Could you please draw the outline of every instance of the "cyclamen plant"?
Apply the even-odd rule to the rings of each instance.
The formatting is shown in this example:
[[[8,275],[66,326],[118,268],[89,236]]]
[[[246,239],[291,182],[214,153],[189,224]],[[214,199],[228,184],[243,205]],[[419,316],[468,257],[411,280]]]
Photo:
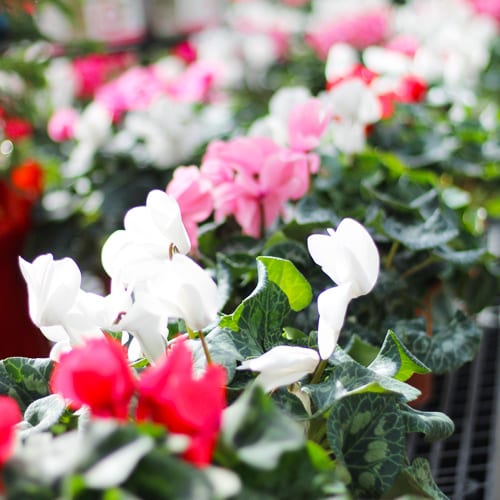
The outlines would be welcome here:
[[[75,498],[84,493],[116,491],[155,498],[243,498],[253,494],[281,498],[290,494],[311,498],[325,498],[335,492],[343,498],[400,494],[398,477],[409,478],[407,492],[440,496],[424,460],[407,463],[405,445],[407,432],[424,432],[430,440],[450,435],[454,424],[443,414],[416,411],[408,405],[420,392],[404,382],[414,373],[427,373],[429,369],[410,353],[398,336],[390,330],[380,351],[369,363],[358,362],[336,344],[349,302],[372,290],[379,274],[379,252],[369,232],[357,220],[345,219],[327,234],[312,234],[307,241],[312,258],[337,285],[318,296],[319,321],[317,331],[301,333],[288,322],[292,314],[308,306],[312,298],[311,285],[290,261],[274,257],[258,257],[258,287],[230,314],[222,314],[222,282],[217,285],[206,271],[185,254],[191,247],[175,199],[160,190],[150,192],[145,205],[131,209],[125,216],[124,229],[113,233],[103,245],[102,262],[111,279],[111,292],[105,297],[81,291],[79,267],[70,259],[55,260],[50,254],[37,257],[32,263],[19,259],[29,288],[31,318],[54,344],[50,360],[11,358],[0,363],[1,390],[14,396],[25,416],[14,432],[16,410],[0,430],[6,463],[3,469],[8,499],[31,492]],[[25,374],[21,381],[3,376],[14,368]],[[43,457],[44,466],[37,466],[33,457]],[[9,398],[0,404],[15,405]],[[15,431],[16,447],[11,446]]]

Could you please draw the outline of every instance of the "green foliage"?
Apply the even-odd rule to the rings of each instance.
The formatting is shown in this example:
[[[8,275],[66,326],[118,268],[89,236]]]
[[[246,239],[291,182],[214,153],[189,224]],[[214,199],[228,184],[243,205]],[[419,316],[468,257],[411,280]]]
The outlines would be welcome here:
[[[271,470],[275,467],[284,453],[288,451],[296,450],[304,446],[305,442],[303,431],[295,421],[278,410],[269,398],[265,395],[260,387],[254,386],[246,390],[234,404],[225,410],[221,439],[223,448],[232,452],[233,460],[240,462],[258,469]]]
[[[13,397],[18,403],[23,412],[33,401],[50,394],[48,383],[53,365],[51,360],[43,358],[37,359],[18,357],[11,357],[0,361],[0,394]]]
[[[399,321],[394,324],[394,330],[411,352],[435,373],[445,373],[455,370],[467,362],[472,360],[478,351],[482,334],[481,330],[473,320],[458,311],[450,322],[434,329],[432,336],[427,335],[424,322],[421,320]]]
[[[332,407],[328,419],[327,433],[329,442],[338,460],[348,468],[353,480],[353,493],[355,498],[379,496],[391,486],[404,463],[405,455],[405,432],[403,418],[398,410],[399,396],[392,394],[386,394],[364,393],[347,396],[335,402]]]
[[[242,301],[233,314],[225,316],[220,320],[220,327],[233,331],[232,338],[238,351],[245,357],[258,355],[282,342],[284,322],[292,310],[297,311],[307,306],[311,300],[312,294],[310,285],[290,261],[273,257],[258,257],[258,281],[257,286],[251,295]]]

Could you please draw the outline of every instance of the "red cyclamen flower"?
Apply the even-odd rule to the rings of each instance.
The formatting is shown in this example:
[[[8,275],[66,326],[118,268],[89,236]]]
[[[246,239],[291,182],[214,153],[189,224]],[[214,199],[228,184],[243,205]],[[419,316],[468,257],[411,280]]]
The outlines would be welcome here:
[[[164,425],[170,432],[187,435],[190,439],[190,443],[183,457],[197,466],[209,465],[221,424],[222,412],[226,404],[225,390],[226,374],[223,366],[209,365],[200,379],[193,376],[193,360],[191,352],[184,342],[178,342],[159,365],[147,369],[141,376],[139,384],[139,397],[137,415],[139,421],[149,420]]]
[[[0,396],[0,468],[9,458],[13,449],[15,434],[15,425],[22,420],[22,416],[20,410],[16,401],[8,396]]]
[[[84,404],[89,406],[93,416],[100,417],[113,417],[124,420],[128,418],[128,407],[136,386],[133,374],[129,367],[126,354],[123,347],[115,340],[102,338],[89,341],[83,346],[62,355],[60,361],[56,366],[52,375],[50,384],[53,392],[58,393],[71,401],[71,407],[77,408]]]
[[[13,141],[22,140],[32,135],[33,128],[30,122],[21,118],[15,117],[10,117],[5,119],[4,126],[3,125],[5,137]]]

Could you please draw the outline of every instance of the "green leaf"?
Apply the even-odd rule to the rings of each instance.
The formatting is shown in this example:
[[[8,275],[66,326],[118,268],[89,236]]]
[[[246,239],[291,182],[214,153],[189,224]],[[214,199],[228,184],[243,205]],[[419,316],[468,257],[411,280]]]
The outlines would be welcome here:
[[[442,374],[456,370],[465,363],[473,360],[478,351],[482,332],[475,322],[459,310],[448,324],[435,328],[431,337],[427,335],[424,322],[420,320],[402,321],[396,322],[393,326],[396,333],[410,351],[434,373]]]
[[[225,328],[238,333],[231,336],[240,353],[245,357],[255,356],[283,342],[283,330],[284,322],[291,310],[298,311],[310,304],[312,293],[310,285],[290,261],[272,257],[258,257],[258,283],[252,294],[243,301],[232,314],[222,317],[219,324],[221,328]]]
[[[424,433],[426,441],[433,441],[446,438],[453,434],[454,430],[454,423],[448,416],[440,412],[429,412],[417,410],[407,405],[402,405],[402,414],[405,422],[405,426],[408,433],[417,432]]]
[[[49,430],[53,425],[57,424],[60,418],[65,411],[66,405],[64,398],[57,394],[53,394],[34,401],[34,402],[29,405],[24,413],[24,421],[21,425],[21,435],[23,438],[34,432],[39,432]]]
[[[355,333],[350,335],[348,344],[345,346],[344,351],[357,362],[364,366],[368,366],[377,356],[379,352],[378,348],[369,342],[359,336],[359,335]]]
[[[117,486],[123,483],[132,473],[141,459],[154,448],[154,440],[148,436],[139,436],[135,439],[117,448],[87,469],[83,475],[84,482],[89,488],[101,490]]]
[[[415,211],[437,197],[437,190],[430,185],[425,185],[413,181],[404,175],[395,182],[391,181],[384,182],[385,176],[381,171],[377,171],[376,174],[366,179],[361,183],[365,194],[390,207],[403,212]]]
[[[445,261],[459,266],[469,266],[473,264],[478,262],[487,252],[485,248],[482,248],[467,250],[456,251],[445,245],[434,250],[433,253],[438,256]]]
[[[312,290],[310,285],[304,277],[289,260],[266,256],[260,256],[256,260],[265,266],[268,280],[278,285],[288,298],[291,309],[298,312],[308,306],[312,299]]]
[[[154,450],[142,458],[134,472],[122,487],[139,498],[151,500],[214,500],[213,491],[205,475],[198,469],[181,460],[168,455],[162,448]]]
[[[257,469],[272,470],[278,463],[283,454],[289,451],[298,449],[304,446],[305,440],[303,429],[291,418],[278,410],[270,398],[256,385],[252,385],[229,407],[224,411],[221,438],[224,449],[230,449],[235,457],[240,461]]]
[[[336,401],[356,393],[397,393],[403,400],[410,401],[419,397],[420,391],[405,383],[388,376],[382,375],[356,362],[338,347],[329,361],[335,364],[334,368],[329,371],[327,381],[317,384],[304,385],[304,390],[310,394],[317,412],[322,413],[328,410]]]
[[[424,374],[430,372],[429,368],[415,357],[401,342],[394,332],[389,329],[381,349],[376,358],[376,359],[367,367],[380,375],[391,377],[404,382],[410,378],[415,373]]]
[[[456,237],[459,233],[458,229],[451,223],[449,219],[445,218],[437,208],[426,220],[417,222],[400,220],[389,216],[382,220],[382,227],[386,235],[408,247],[413,250],[421,250],[434,248],[444,244]]]
[[[35,358],[11,357],[0,361],[0,395],[8,395],[16,399],[23,413],[29,404],[40,398],[47,396],[50,392],[48,384],[53,365],[52,361],[47,358]]]
[[[241,339],[242,335],[236,335],[230,330],[225,330],[217,327],[204,337],[205,338],[212,360],[215,364],[223,365],[226,370],[228,384],[231,380],[235,373],[237,361],[241,361],[243,357],[239,350],[244,348],[237,345],[236,340]],[[206,359],[205,354],[199,341],[191,342],[193,355],[195,362],[195,369],[201,371],[206,368]],[[250,347],[257,357],[261,352],[258,346]],[[248,344],[243,347],[248,350]]]
[[[403,495],[418,495],[419,499],[421,497],[437,500],[448,500],[448,498],[438,487],[433,479],[431,469],[428,460],[421,458],[415,458],[410,466],[403,468],[390,490],[383,495],[384,500],[399,498]]]
[[[338,460],[348,468],[353,482],[352,487],[355,498],[377,498],[391,486],[403,466],[406,454],[406,445],[404,421],[399,409],[399,395],[387,394],[364,393],[352,395],[343,398],[335,402],[331,409],[327,423],[327,436],[330,444]]]

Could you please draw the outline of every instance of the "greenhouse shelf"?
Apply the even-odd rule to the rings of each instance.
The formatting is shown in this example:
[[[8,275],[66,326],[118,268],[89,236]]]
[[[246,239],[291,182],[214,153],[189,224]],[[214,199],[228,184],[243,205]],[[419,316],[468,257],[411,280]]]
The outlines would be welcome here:
[[[497,500],[500,492],[500,350],[500,305],[488,310],[486,316],[487,320],[479,354],[473,362],[466,365],[456,372],[434,378],[434,396],[425,409],[431,411],[442,411],[452,418],[456,428],[455,432],[449,439],[431,444],[425,443],[421,435],[413,435],[409,443],[409,457],[428,457],[437,485],[453,500]]]

